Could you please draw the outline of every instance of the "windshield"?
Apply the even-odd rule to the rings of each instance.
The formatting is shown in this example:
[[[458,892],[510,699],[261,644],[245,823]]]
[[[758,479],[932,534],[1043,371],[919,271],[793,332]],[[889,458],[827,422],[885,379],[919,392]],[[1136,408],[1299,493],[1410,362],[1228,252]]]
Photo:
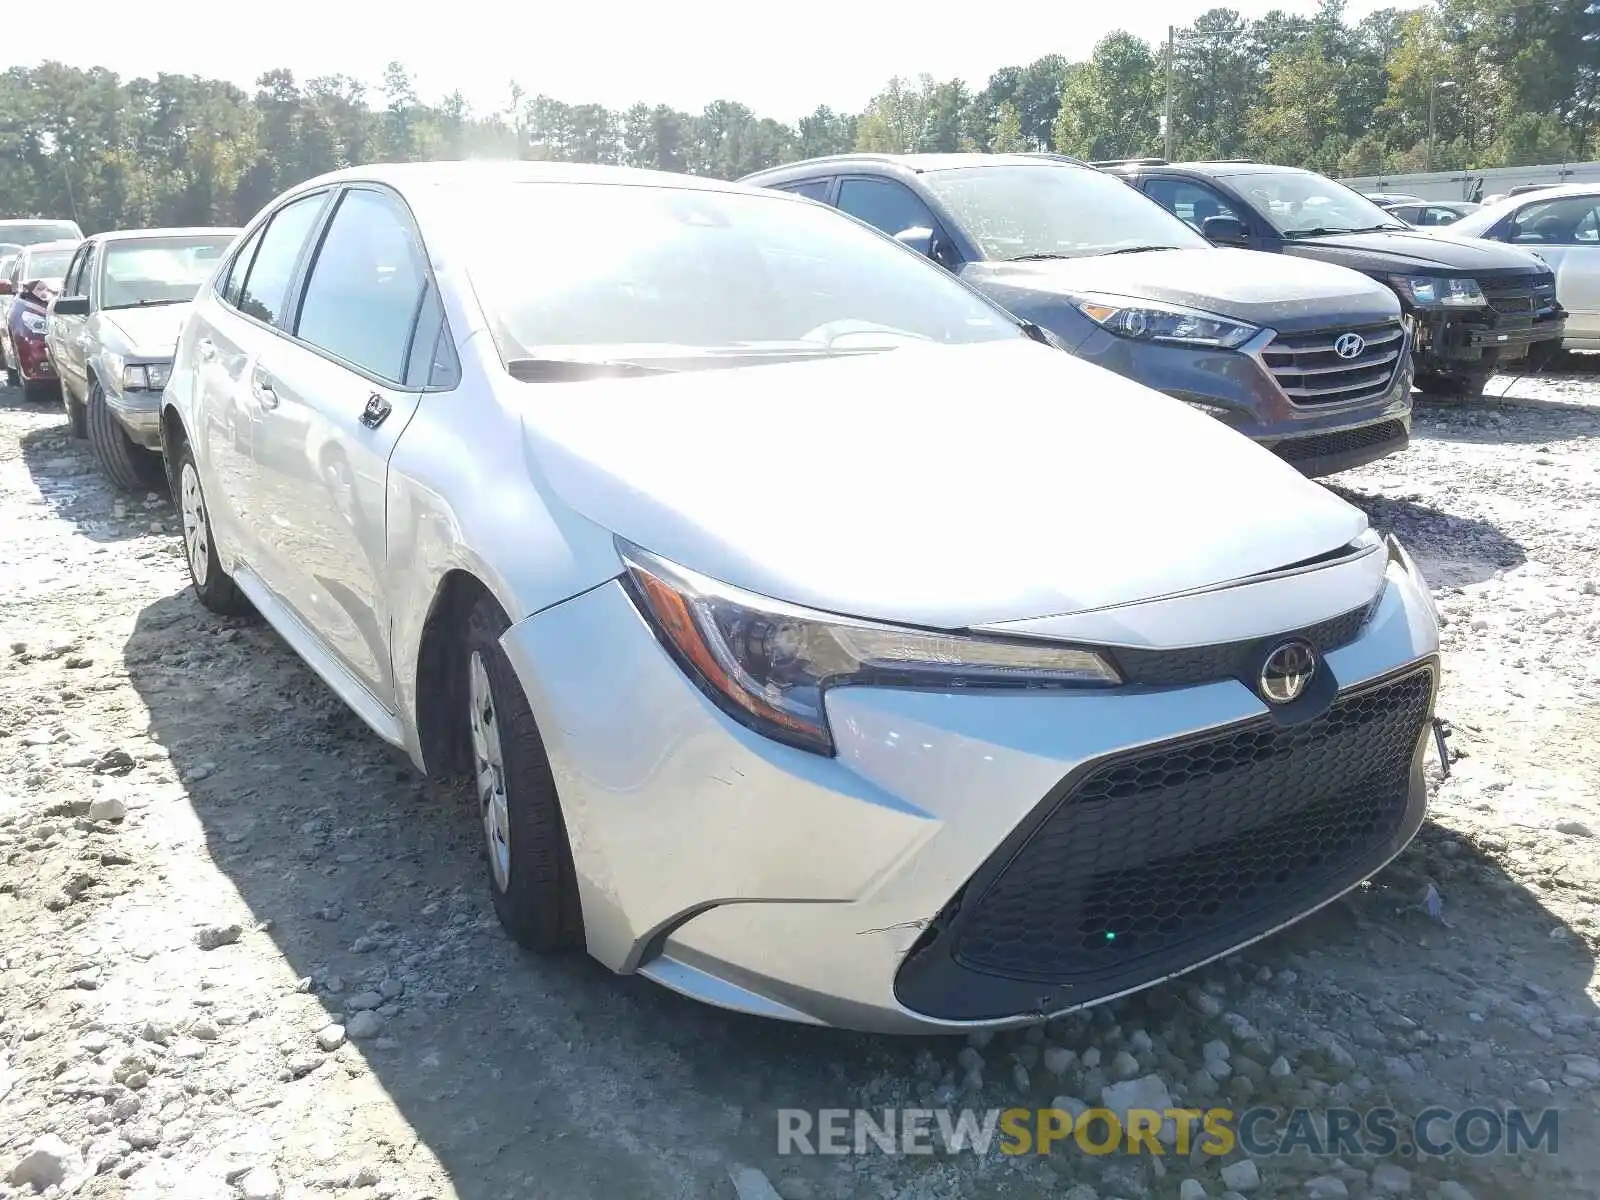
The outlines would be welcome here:
[[[1020,337],[1019,326],[933,264],[830,209],[772,194],[739,194],[653,186],[528,182],[502,185],[492,197],[480,186],[445,201],[463,212],[494,211],[498,219],[468,227],[466,265],[503,359],[700,360],[696,365],[747,365],[753,361],[892,350],[910,343],[962,343]],[[507,229],[527,231],[527,236],[507,238]]]
[[[233,239],[233,232],[165,238],[118,240],[107,243],[101,281],[101,307],[108,309],[191,301]]]
[[[1212,244],[1173,215],[1117,178],[1092,169],[1043,162],[1036,164],[959,168],[925,173],[922,180],[989,259],[1005,260],[1032,257],[1079,257],[1149,247],[1204,248]]]
[[[69,221],[52,221],[26,224],[0,224],[0,241],[26,246],[57,240],[78,240],[83,236],[76,223]]]
[[[1285,170],[1232,176],[1229,180],[1281,234],[1287,236],[1306,235],[1315,231],[1333,233],[1404,227],[1395,217],[1353,190],[1315,173]]]
[[[71,248],[66,250],[46,251],[27,255],[24,264],[24,273],[28,279],[59,280],[63,278],[74,252]]]

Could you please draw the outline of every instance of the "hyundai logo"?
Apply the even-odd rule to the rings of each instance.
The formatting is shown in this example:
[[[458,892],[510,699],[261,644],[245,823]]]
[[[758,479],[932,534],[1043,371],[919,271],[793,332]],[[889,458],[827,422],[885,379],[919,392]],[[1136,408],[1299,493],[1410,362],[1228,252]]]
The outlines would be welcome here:
[[[1315,674],[1317,667],[1317,653],[1307,641],[1296,639],[1282,643],[1270,652],[1263,663],[1259,678],[1260,694],[1270,703],[1279,705],[1291,703],[1302,695]]]
[[[1347,332],[1339,337],[1334,344],[1334,349],[1337,355],[1344,359],[1353,359],[1359,356],[1365,348],[1366,343],[1362,336],[1353,332]]]

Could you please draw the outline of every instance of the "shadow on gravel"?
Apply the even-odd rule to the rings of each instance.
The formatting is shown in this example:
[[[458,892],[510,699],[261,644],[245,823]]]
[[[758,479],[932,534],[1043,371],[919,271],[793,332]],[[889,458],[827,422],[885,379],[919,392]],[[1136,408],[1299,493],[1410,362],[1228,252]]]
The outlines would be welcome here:
[[[1542,397],[1516,396],[1514,386],[1506,397],[1488,395],[1477,398],[1445,399],[1415,396],[1413,414],[1414,436],[1437,440],[1469,443],[1535,445],[1586,437],[1600,437],[1600,407]]]
[[[70,437],[64,415],[59,423],[29,431],[21,439],[22,456],[43,497],[57,515],[72,522],[80,532],[97,543],[117,542],[152,532],[151,523],[159,523],[164,531],[176,530],[175,514],[167,491],[123,492],[104,476],[86,441]]]
[[[125,646],[125,664],[206,832],[209,849],[298,976],[310,976],[328,1012],[386,976],[406,986],[380,1037],[360,1044],[379,1081],[465,1200],[518,1196],[731,1198],[730,1160],[811,1176],[819,1196],[881,1197],[881,1177],[841,1191],[839,1160],[777,1158],[777,1109],[937,1104],[936,1088],[959,1078],[956,1041],[873,1037],[771,1023],[705,1008],[638,979],[616,977],[582,955],[547,961],[521,954],[498,930],[489,901],[470,802],[435,793],[358,722],[264,623],[216,619],[184,592],[146,606]],[[1250,952],[1246,961],[1205,971],[1253,1021],[1326,1003],[1338,1013],[1324,1022],[1404,1020],[1432,1073],[1470,1095],[1490,1043],[1522,1053],[1545,1050],[1526,1006],[1535,999],[1564,1006],[1576,1026],[1595,1015],[1584,993],[1595,963],[1576,935],[1551,936],[1559,921],[1487,856],[1432,826],[1379,881]],[[1158,1029],[1175,1024],[1194,1030],[1195,1046],[1222,1027],[1188,1007],[1189,978],[1107,1007],[1101,1018]],[[986,1092],[955,1102],[978,1108],[1050,1101],[1054,1081],[1039,1068],[1026,1099],[1011,1080],[1016,1039],[992,1046]],[[1037,1197],[1059,1189],[1022,1174],[989,1179],[972,1197]],[[1446,926],[1417,908],[1427,878],[1444,894]],[[1263,965],[1284,983],[1291,964],[1306,983],[1293,989],[1252,983]],[[329,1067],[298,1086],[318,1087]]]
[[[1497,571],[1513,568],[1527,561],[1526,547],[1486,520],[1460,516],[1404,497],[1372,496],[1353,489],[1324,481],[1332,492],[1366,512],[1374,527],[1384,533],[1393,533],[1415,558],[1426,577],[1435,585],[1463,586],[1492,578]]]

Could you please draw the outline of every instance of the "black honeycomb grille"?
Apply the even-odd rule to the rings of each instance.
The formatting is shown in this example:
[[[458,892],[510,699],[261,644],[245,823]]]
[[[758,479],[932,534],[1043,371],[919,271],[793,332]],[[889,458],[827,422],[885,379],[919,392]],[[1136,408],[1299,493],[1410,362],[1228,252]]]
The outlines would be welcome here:
[[[1407,438],[1403,422],[1394,420],[1375,423],[1351,429],[1284,439],[1273,444],[1270,448],[1282,458],[1290,462],[1297,462],[1356,451]]]
[[[1036,828],[992,882],[955,915],[953,958],[973,971],[1019,980],[1082,985],[1116,979],[1119,986],[1142,982],[1274,927],[1356,881],[1349,876],[1405,833],[1413,756],[1430,710],[1434,674],[1428,667],[1364,691],[1341,696],[1323,715],[1299,725],[1279,726],[1263,716],[1218,735],[1168,745],[1092,769]]]
[[[1277,634],[1267,638],[1186,648],[1160,650],[1115,648],[1112,654],[1126,682],[1147,686],[1189,686],[1231,678],[1247,679],[1251,667],[1259,664],[1265,646],[1296,636],[1308,642],[1324,655],[1353,641],[1363,626],[1371,611],[1368,605],[1304,628]]]

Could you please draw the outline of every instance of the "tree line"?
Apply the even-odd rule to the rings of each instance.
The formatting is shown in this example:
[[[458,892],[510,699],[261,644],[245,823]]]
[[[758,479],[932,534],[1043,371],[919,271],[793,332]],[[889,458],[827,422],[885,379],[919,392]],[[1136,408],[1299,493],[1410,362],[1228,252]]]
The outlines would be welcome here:
[[[1531,164],[1600,158],[1600,0],[1438,0],[1418,9],[1385,8],[1351,24],[1343,0],[1323,0],[1311,17],[1274,11],[1254,21],[1215,7],[1175,34],[1170,51],[1125,32],[1110,33],[1079,63],[1054,54],[996,71],[980,89],[959,80],[893,78],[858,114],[821,107],[791,123],[760,116],[738,101],[716,100],[698,113],[642,103],[621,111],[529,93],[513,82],[498,111],[475,111],[458,91],[433,104],[419,98],[406,67],[393,62],[376,90],[342,74],[300,81],[286,68],[263,73],[252,93],[217,79],[168,74],[124,80],[108,70],[47,63],[0,74],[0,215],[75,215],[85,229],[244,222],[283,188],[326,171],[371,161],[505,157],[615,163],[731,178],[784,161],[842,151],[1055,150],[1085,158],[1162,155],[1170,78],[1172,153],[1180,158],[1246,158],[1311,168],[1338,176]]]

